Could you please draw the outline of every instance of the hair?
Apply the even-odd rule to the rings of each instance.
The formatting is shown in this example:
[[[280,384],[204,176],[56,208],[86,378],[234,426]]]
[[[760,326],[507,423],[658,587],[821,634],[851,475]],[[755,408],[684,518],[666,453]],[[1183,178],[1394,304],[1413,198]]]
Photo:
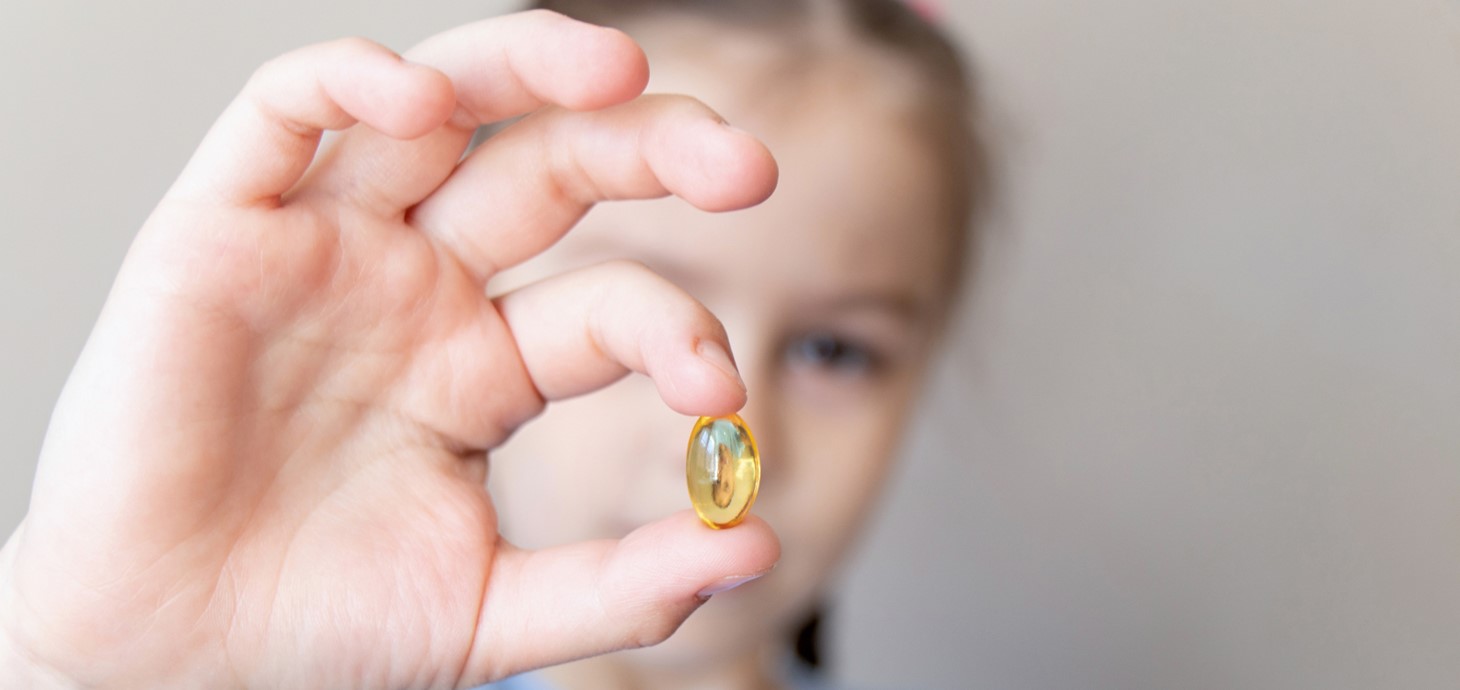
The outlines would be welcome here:
[[[948,295],[956,295],[964,282],[975,244],[975,213],[982,211],[987,181],[983,152],[975,132],[975,94],[969,70],[951,39],[904,0],[537,0],[528,7],[549,10],[589,23],[621,29],[635,38],[637,33],[654,34],[656,22],[697,21],[739,37],[759,37],[778,47],[778,61],[762,66],[766,78],[750,86],[753,97],[763,101],[769,94],[798,94],[819,75],[818,68],[866,51],[895,69],[898,106],[938,164],[945,187],[946,225],[949,234]],[[684,44],[687,49],[704,50],[704,46]]]
[[[695,21],[711,25],[719,33],[734,33],[735,38],[760,37],[778,47],[778,60],[762,66],[764,81],[748,85],[752,98],[804,93],[807,80],[820,77],[819,67],[870,51],[899,71],[880,75],[899,89],[897,106],[940,165],[947,203],[946,225],[951,246],[947,255],[948,295],[956,295],[964,282],[974,243],[974,213],[981,210],[985,187],[984,160],[974,128],[975,94],[969,73],[957,48],[945,34],[905,2],[898,0],[539,0],[528,4],[533,9],[546,9],[593,24],[620,29],[637,38],[659,30],[658,22]],[[814,668],[821,665],[820,625],[824,607],[818,604],[787,641],[802,662]],[[685,42],[679,48],[694,51],[708,51],[705,45]],[[782,104],[794,109],[800,104],[788,102]],[[945,301],[945,309],[957,300],[951,298]]]

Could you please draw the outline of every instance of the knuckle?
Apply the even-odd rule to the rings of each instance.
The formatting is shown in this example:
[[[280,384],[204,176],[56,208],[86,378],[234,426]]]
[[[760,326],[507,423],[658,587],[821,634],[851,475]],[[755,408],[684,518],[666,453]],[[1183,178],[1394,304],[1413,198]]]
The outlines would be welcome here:
[[[635,647],[642,648],[657,645],[664,642],[675,633],[682,623],[680,618],[662,615],[649,616],[636,631],[631,642]]]
[[[535,8],[520,13],[520,16],[523,20],[531,22],[552,22],[573,21],[564,15],[558,12],[549,9],[541,8]]]
[[[276,83],[281,75],[288,71],[288,64],[292,59],[292,53],[286,53],[266,60],[256,67],[250,75],[244,87],[245,92],[255,94],[269,90],[271,84]]]
[[[703,310],[698,301],[678,285],[658,273],[645,263],[634,258],[615,258],[605,262],[600,266],[605,282],[631,293],[640,301],[649,299],[659,304],[669,312],[684,314],[694,314]]]
[[[350,61],[373,53],[395,54],[384,46],[365,37],[351,36],[302,47],[273,57],[260,64],[253,72],[247,84],[255,90],[268,90],[283,80],[296,77],[302,72],[308,72],[318,68],[321,63],[336,60]]]
[[[642,302],[645,295],[662,292],[657,283],[664,280],[645,264],[637,260],[628,258],[614,258],[604,262],[593,268],[591,282],[596,283],[595,290],[599,309],[605,309],[614,304]]]
[[[677,120],[693,120],[708,119],[720,122],[725,121],[718,113],[702,101],[694,97],[681,94],[660,94],[646,97],[653,100],[653,104],[661,116]]]
[[[599,268],[607,275],[617,280],[633,281],[637,284],[652,283],[664,280],[644,262],[633,258],[615,258],[604,261]]]
[[[374,53],[387,53],[394,55],[392,51],[376,41],[360,36],[349,36],[336,39],[326,44],[331,51],[346,57],[359,56]]]
[[[691,294],[641,261],[630,258],[614,258],[598,264],[594,278],[597,307],[595,311],[611,309],[611,305],[633,304],[650,305],[664,318],[660,323],[674,323],[680,329],[686,329],[701,336],[725,341],[727,337],[724,326],[709,309]]]

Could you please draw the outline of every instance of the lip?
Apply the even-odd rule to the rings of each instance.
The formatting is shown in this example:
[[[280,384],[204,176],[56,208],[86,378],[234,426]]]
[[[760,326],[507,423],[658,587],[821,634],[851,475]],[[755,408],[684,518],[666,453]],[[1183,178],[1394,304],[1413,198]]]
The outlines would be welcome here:
[[[622,539],[635,530],[647,523],[636,522],[623,519],[614,519],[606,525],[607,537],[614,539]]]

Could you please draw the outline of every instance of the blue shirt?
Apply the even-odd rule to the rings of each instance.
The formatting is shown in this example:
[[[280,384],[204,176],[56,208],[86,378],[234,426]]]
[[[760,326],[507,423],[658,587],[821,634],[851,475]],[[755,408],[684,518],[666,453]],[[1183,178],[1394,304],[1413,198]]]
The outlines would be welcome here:
[[[834,690],[818,672],[804,665],[789,659],[779,665],[779,677],[791,690]],[[504,679],[496,683],[479,686],[471,690],[562,690],[550,683],[539,672],[528,672]]]

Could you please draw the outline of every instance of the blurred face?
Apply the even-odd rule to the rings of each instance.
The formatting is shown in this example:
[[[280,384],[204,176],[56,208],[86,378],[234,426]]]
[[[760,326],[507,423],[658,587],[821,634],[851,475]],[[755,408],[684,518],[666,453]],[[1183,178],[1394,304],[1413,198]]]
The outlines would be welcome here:
[[[935,166],[890,112],[879,112],[848,83],[812,97],[772,119],[751,104],[706,87],[717,83],[707,69],[659,61],[650,91],[695,93],[733,123],[765,139],[782,168],[778,190],[767,203],[743,212],[707,215],[676,199],[600,205],[556,247],[493,283],[493,292],[614,258],[638,260],[698,298],[723,321],[750,395],[743,415],[757,438],[763,465],[762,485],[753,512],[768,521],[783,539],[783,559],[771,575],[714,598],[662,646],[635,652],[637,662],[675,664],[711,663],[781,636],[805,611],[879,495],[905,415],[915,395],[941,319],[948,241],[941,221]],[[532,549],[582,540],[621,537],[640,525],[689,507],[684,470],[686,444],[694,419],[668,410],[647,378],[635,375],[593,395],[552,405],[492,457],[491,486],[507,538]]]

